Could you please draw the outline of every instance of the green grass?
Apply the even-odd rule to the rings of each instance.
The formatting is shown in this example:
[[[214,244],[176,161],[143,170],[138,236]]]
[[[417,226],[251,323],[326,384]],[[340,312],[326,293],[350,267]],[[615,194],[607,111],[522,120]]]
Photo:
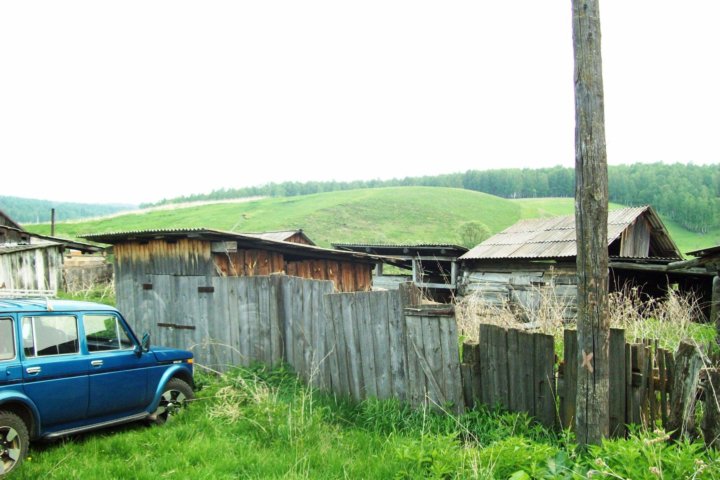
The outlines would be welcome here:
[[[595,471],[599,477],[628,478],[653,478],[653,467],[666,478],[690,478],[700,467],[704,470],[692,478],[718,478],[720,474],[720,455],[694,443],[671,444],[663,440],[664,433],[636,432],[630,439],[613,440],[583,453],[575,447],[570,433],[554,434],[532,423],[527,416],[482,408],[456,417],[425,410],[412,410],[393,400],[369,400],[355,406],[305,387],[285,369],[238,369],[222,378],[198,376],[204,387],[191,407],[160,428],[140,425],[94,433],[49,444],[32,444],[28,459],[13,478],[26,479],[110,479],[362,479],[559,478],[589,478]]]
[[[381,188],[327,193],[296,197],[269,198],[243,203],[208,205],[126,215],[100,220],[58,224],[56,232],[60,236],[72,238],[88,233],[154,229],[203,227],[242,232],[255,232],[302,228],[319,245],[328,246],[333,242],[370,242],[403,243],[411,242],[450,243],[460,242],[458,228],[463,222],[476,221],[486,224],[491,231],[497,232],[511,225],[521,218],[521,208],[513,202],[486,194],[459,189],[421,187]],[[47,234],[50,226],[44,224],[27,226],[31,231]]]
[[[492,233],[497,233],[521,219],[557,215],[571,215],[574,210],[574,198],[550,198],[509,200],[469,190],[432,187],[397,187],[391,188],[354,190],[293,197],[268,198],[240,203],[226,203],[187,207],[123,215],[106,219],[57,224],[57,236],[77,239],[81,234],[171,228],[191,228],[202,227],[241,232],[258,232],[302,228],[319,245],[328,246],[332,243],[461,243],[459,229],[464,223],[473,221],[485,224]],[[663,218],[672,237],[683,252],[710,246],[720,243],[720,229],[704,235],[693,233]],[[49,235],[49,224],[27,225],[30,231]],[[610,204],[611,209],[623,208],[621,204]]]

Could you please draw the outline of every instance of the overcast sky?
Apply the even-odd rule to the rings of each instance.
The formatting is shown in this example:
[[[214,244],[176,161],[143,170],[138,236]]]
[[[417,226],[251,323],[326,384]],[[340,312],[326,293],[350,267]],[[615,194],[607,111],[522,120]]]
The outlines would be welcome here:
[[[478,168],[574,166],[573,62],[570,0],[462,1],[385,0],[161,1],[3,1],[0,7],[0,194],[62,201],[139,203],[212,190],[286,181],[373,179],[448,173]],[[602,30],[608,159],[610,164],[645,162],[720,163],[720,41],[719,0],[600,0]]]

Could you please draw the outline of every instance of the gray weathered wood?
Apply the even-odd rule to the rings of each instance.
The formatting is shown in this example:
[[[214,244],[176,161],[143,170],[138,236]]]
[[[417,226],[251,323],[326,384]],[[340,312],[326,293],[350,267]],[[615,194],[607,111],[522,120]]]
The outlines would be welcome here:
[[[342,310],[343,315],[341,318],[345,341],[348,370],[348,379],[350,392],[353,399],[358,402],[366,398],[366,390],[364,382],[363,362],[370,359],[365,359],[362,355],[360,344],[360,335],[362,335],[362,330],[358,323],[357,315],[355,311],[356,301],[356,294],[350,293],[348,294],[337,294],[339,299],[342,299]]]
[[[385,399],[391,398],[392,379],[391,372],[390,355],[389,332],[389,321],[388,300],[389,292],[372,292],[364,294],[368,297],[369,303],[369,313],[373,331],[373,346],[375,366],[377,391],[378,398]]]
[[[609,431],[611,436],[616,437],[623,437],[625,433],[626,376],[625,353],[625,339],[624,330],[620,329],[611,329],[610,338],[610,350],[609,354],[610,362],[610,374],[609,380],[610,384],[609,413]]]
[[[392,379],[392,388],[393,396],[402,401],[408,401],[408,388],[407,383],[409,376],[407,361],[407,337],[401,297],[399,292],[389,292],[388,299],[389,331],[390,359],[390,364]]]
[[[533,376],[534,415],[540,423],[549,428],[555,427],[558,423],[558,413],[559,407],[557,401],[555,375],[555,364],[554,339],[551,335],[533,334],[534,345]]]
[[[564,330],[564,361],[563,384],[563,389],[561,409],[562,413],[562,424],[563,428],[575,428],[576,407],[577,397],[576,393],[577,385],[577,377],[578,365],[576,361],[578,346],[576,336],[577,332],[573,330]]]
[[[693,432],[695,425],[694,419],[695,397],[699,381],[699,374],[703,365],[702,358],[695,345],[685,341],[681,342],[675,355],[675,363],[673,375],[672,397],[666,430],[673,431],[673,437],[678,438]]]
[[[577,266],[578,288],[578,354],[575,360],[578,364],[576,427],[577,440],[581,444],[598,444],[609,435],[609,368],[608,261],[607,229],[608,205],[607,157],[605,143],[604,98],[602,72],[600,17],[598,0],[573,0],[573,38],[575,65],[575,110],[576,128],[575,141]]]
[[[720,368],[709,368],[704,370],[704,377],[703,386],[705,395],[704,408],[704,413],[701,426],[706,445],[714,448],[720,450]]]
[[[324,304],[328,322],[326,325],[326,345],[328,368],[330,376],[330,382],[329,386],[333,392],[339,391],[339,369],[337,337],[336,329],[341,327],[339,324],[338,318],[341,314],[340,298],[336,295],[326,295],[324,298]]]

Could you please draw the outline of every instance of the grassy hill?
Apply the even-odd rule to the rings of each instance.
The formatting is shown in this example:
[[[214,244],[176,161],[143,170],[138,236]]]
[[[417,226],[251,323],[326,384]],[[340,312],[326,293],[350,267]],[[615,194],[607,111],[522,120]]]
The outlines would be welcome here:
[[[106,219],[59,223],[56,228],[58,236],[75,237],[83,234],[152,229],[204,227],[239,232],[257,232],[301,228],[319,245],[328,246],[333,242],[414,243],[460,243],[459,228],[464,222],[475,221],[484,223],[494,234],[521,219],[573,213],[573,198],[509,200],[469,190],[434,187],[393,187],[389,188],[352,190],[291,197],[273,197],[235,203],[212,204],[121,215]],[[666,222],[671,234],[683,251],[709,246],[716,242],[720,234],[701,236],[688,231],[671,222]],[[33,225],[28,228],[39,233],[49,233],[49,225]],[[610,208],[622,208],[614,203]]]
[[[519,220],[524,209],[516,203],[486,194],[460,189],[425,187],[398,187],[392,188],[354,190],[292,197],[268,198],[246,202],[214,204],[115,216],[107,219],[57,224],[57,235],[75,237],[87,233],[172,228],[206,227],[241,232],[254,232],[301,228],[319,245],[328,246],[333,242],[440,242],[455,243],[459,241],[458,229],[464,222],[477,221],[485,223],[492,232],[500,231]],[[32,225],[31,230],[40,233],[48,233],[49,225]]]

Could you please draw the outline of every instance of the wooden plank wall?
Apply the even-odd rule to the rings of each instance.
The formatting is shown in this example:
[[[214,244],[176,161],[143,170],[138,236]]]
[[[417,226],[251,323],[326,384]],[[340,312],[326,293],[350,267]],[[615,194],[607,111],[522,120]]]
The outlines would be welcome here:
[[[63,260],[59,245],[50,247],[36,248],[13,252],[0,255],[0,288],[23,290],[48,290],[57,291],[61,285]]]

